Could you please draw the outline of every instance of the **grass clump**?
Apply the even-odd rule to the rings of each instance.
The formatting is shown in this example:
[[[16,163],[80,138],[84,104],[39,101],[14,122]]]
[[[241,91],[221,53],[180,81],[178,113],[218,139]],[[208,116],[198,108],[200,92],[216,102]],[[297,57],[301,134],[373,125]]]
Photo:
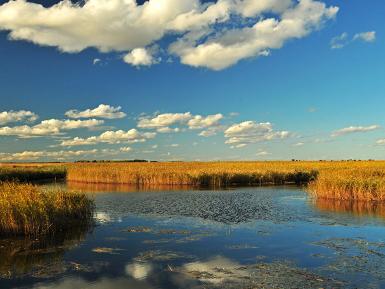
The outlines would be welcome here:
[[[61,233],[82,226],[90,226],[92,222],[93,218],[94,205],[93,200],[89,199],[85,194],[62,191],[63,190],[45,190],[35,185],[12,182],[2,182],[0,185],[0,235],[5,236],[19,235],[32,236]]]

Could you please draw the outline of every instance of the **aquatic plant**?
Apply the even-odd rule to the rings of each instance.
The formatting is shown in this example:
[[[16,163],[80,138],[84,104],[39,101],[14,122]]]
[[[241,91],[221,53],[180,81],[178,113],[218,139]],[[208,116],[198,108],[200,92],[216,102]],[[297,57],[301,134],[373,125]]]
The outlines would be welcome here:
[[[304,184],[316,178],[318,172],[309,167],[299,169],[295,166],[286,165],[282,162],[279,163],[249,162],[166,162],[164,163],[80,163],[67,166],[67,180],[76,182],[95,183],[118,184],[149,185],[189,185],[219,187],[242,185],[260,185],[273,184],[277,185],[288,184]]]
[[[320,198],[341,200],[362,201],[385,201],[385,167],[381,168],[363,166],[359,168],[341,169],[334,169],[322,171],[317,179],[309,184],[309,190],[315,197]]]
[[[43,234],[53,234],[62,233],[80,226],[88,226],[92,223],[94,207],[93,201],[84,194],[72,192],[68,192],[58,189],[45,190],[40,187],[30,184],[25,184],[13,182],[4,182],[0,184],[0,235],[20,235],[35,236]]]
[[[65,166],[61,165],[31,165],[26,164],[20,165],[4,165],[4,164],[0,166],[0,181],[12,181],[27,182],[47,180],[64,180],[66,176],[66,170]]]

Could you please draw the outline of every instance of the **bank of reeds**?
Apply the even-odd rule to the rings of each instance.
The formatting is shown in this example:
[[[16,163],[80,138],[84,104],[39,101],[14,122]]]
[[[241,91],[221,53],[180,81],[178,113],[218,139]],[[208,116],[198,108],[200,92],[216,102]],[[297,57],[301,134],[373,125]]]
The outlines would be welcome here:
[[[2,165],[0,168],[0,181],[9,181],[28,182],[41,181],[64,180],[66,177],[66,168],[63,166],[42,166],[44,165],[37,166],[7,165]]]
[[[322,171],[317,179],[309,184],[309,190],[314,196],[318,198],[355,201],[378,201],[382,202],[385,201],[385,167],[381,169],[372,167],[364,167],[360,168],[354,168],[341,170],[339,169],[333,169]]]
[[[150,185],[182,185],[205,186],[219,187],[232,186],[266,185],[303,184],[315,179],[318,172],[310,168],[297,169],[296,167],[285,166],[280,163],[274,164],[246,162],[209,162],[205,163],[201,162],[176,162],[174,163],[132,163],[76,164],[67,166],[67,180],[74,182],[115,184]]]
[[[12,182],[2,182],[0,185],[0,236],[7,236],[18,235],[33,236],[51,234],[62,234],[69,230],[82,226],[88,226],[92,223],[94,207],[93,200],[89,199],[85,194],[63,191],[59,189],[51,190],[46,190],[35,185]]]

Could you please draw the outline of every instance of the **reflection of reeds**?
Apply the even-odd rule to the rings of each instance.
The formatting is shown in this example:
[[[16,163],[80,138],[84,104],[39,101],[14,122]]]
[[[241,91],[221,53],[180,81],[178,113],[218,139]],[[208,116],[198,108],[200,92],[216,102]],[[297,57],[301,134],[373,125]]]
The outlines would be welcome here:
[[[319,199],[314,199],[314,206],[321,211],[327,212],[344,213],[349,213],[358,216],[377,216],[385,219],[385,204],[378,202],[353,201],[343,201],[326,199],[322,199],[318,198]]]
[[[141,185],[125,184],[103,183],[96,183],[74,182],[69,181],[65,184],[69,190],[87,193],[91,193],[102,192],[102,193],[109,192],[125,192],[123,193],[132,192],[136,192],[143,191],[141,192],[156,191],[170,191],[168,190],[177,191],[188,191],[194,189],[194,187],[187,185],[171,185],[173,186],[167,185]]]
[[[73,229],[73,227],[83,225],[87,226],[92,221],[94,206],[93,201],[88,199],[86,195],[79,193],[74,193],[58,190],[47,191],[42,189],[35,185],[6,182],[0,184],[0,235],[35,235],[51,233],[57,233]]]
[[[244,185],[283,184],[294,183],[299,184],[308,182],[316,177],[317,172],[309,168],[302,167],[299,171],[296,166],[288,165],[291,163],[272,163],[234,162],[200,163],[194,162],[192,163],[121,163],[87,164],[77,164],[68,166],[67,173],[67,180],[76,182],[97,183],[123,184],[144,185],[184,185],[207,186],[221,187],[235,185]]]
[[[54,270],[51,266],[53,265],[57,267],[56,270],[64,269],[59,267],[64,267],[63,261],[63,257],[66,251],[78,245],[84,240],[90,228],[86,226],[74,226],[71,231],[63,232],[66,234],[57,234],[54,236],[47,236],[37,239],[33,238],[11,239],[0,239],[0,278],[7,278],[20,276],[27,274],[34,273],[33,271],[39,270],[41,274],[47,274],[47,272],[53,272]]]

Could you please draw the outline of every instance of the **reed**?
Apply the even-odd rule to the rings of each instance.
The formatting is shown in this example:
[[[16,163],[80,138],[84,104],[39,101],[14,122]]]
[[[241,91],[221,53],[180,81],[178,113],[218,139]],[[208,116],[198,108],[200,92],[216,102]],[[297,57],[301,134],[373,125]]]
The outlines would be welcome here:
[[[378,201],[382,202],[385,201],[385,167],[380,169],[372,167],[362,167],[360,168],[354,168],[341,170],[341,169],[328,170],[322,171],[316,181],[310,183],[308,187],[310,192],[316,197],[318,198],[355,201]]]
[[[66,176],[66,170],[65,166],[61,165],[62,166],[56,165],[57,166],[49,165],[38,165],[34,166],[30,165],[0,165],[0,181],[11,181],[28,182],[48,180],[64,180]]]
[[[0,235],[4,236],[17,235],[35,236],[39,235],[56,234],[61,234],[80,226],[88,226],[92,223],[94,207],[94,203],[84,194],[63,191],[58,189],[54,190],[45,190],[40,187],[34,185],[11,182],[4,182],[0,184]]]
[[[306,168],[301,168],[283,163],[278,163],[232,162],[175,162],[173,163],[98,163],[76,164],[67,166],[67,180],[73,182],[116,184],[149,185],[179,185],[210,186],[217,187],[247,185],[261,185],[272,184],[276,185],[289,184],[304,184],[316,178],[317,172],[310,167]]]

